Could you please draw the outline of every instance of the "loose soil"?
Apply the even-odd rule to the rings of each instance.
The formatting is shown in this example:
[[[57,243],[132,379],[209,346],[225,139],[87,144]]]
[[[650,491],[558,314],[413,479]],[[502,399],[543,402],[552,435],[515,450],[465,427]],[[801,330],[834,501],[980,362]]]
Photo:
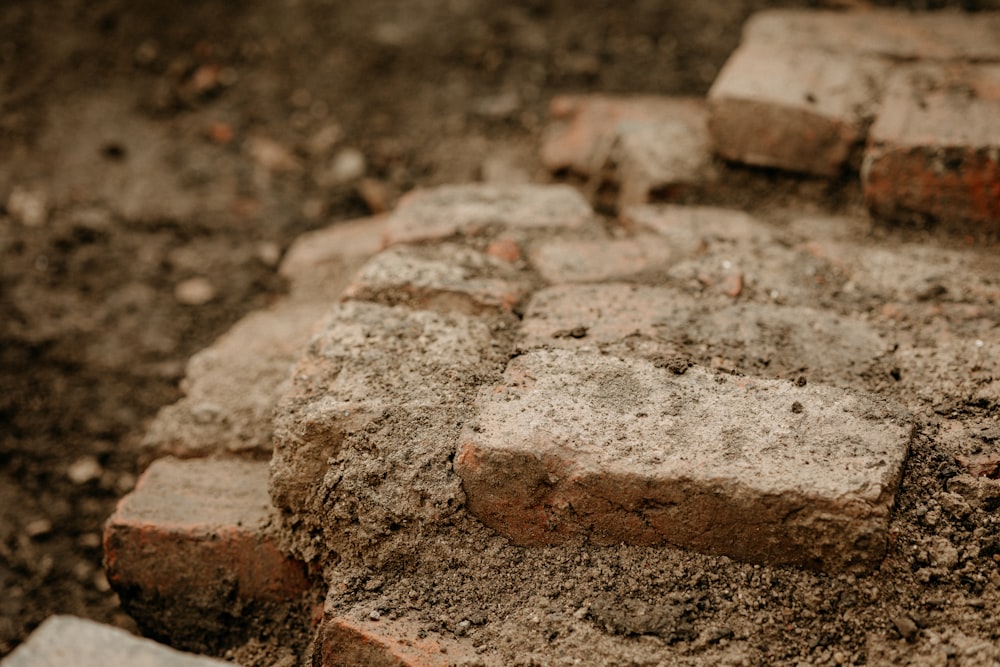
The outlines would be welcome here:
[[[745,17],[772,2],[695,3],[664,0],[631,3],[536,0],[492,4],[483,0],[299,0],[282,4],[179,1],[137,8],[120,0],[6,1],[0,10],[0,315],[0,658],[51,613],[71,613],[134,629],[101,574],[101,527],[118,497],[130,490],[140,469],[138,442],[156,409],[177,399],[185,361],[247,312],[272,302],[284,289],[275,269],[284,249],[300,232],[385,209],[412,187],[497,177],[549,180],[535,158],[549,98],[563,92],[704,94],[736,42]],[[896,540],[878,580],[826,577],[798,571],[768,570],[676,553],[645,569],[637,549],[603,550],[582,564],[542,550],[501,566],[511,552],[482,553],[479,563],[458,563],[439,579],[368,587],[359,570],[345,575],[363,605],[382,595],[381,614],[403,604],[448,609],[437,618],[442,632],[465,633],[493,615],[517,618],[517,609],[466,610],[468,598],[485,590],[471,573],[500,570],[496,587],[536,580],[535,596],[554,610],[537,622],[539,641],[583,642],[560,632],[575,612],[592,621],[594,646],[608,633],[643,636],[643,642],[753,645],[753,651],[734,652],[733,660],[851,662],[864,656],[867,631],[908,634],[908,624],[948,629],[944,641],[965,651],[960,633],[996,643],[1000,545],[994,511],[944,511],[939,500],[946,481],[961,472],[950,454],[959,449],[997,451],[996,405],[956,402],[934,408],[942,420],[964,420],[982,430],[955,449],[940,445],[936,423],[918,434],[893,527]],[[726,167],[717,189],[698,194],[698,201],[768,211],[783,209],[843,213],[861,210],[855,179],[827,182]],[[918,241],[938,248],[997,242],[952,230],[878,227],[872,232],[889,244]],[[278,654],[264,647],[232,654],[248,663],[273,661]],[[565,570],[585,565],[593,575],[561,590]],[[487,537],[471,527],[468,551],[477,553]],[[516,654],[519,638],[500,633],[492,638]],[[910,2],[909,7],[977,5],[971,2]],[[951,549],[958,550],[960,568],[941,568]],[[426,567],[450,557],[428,550]]]

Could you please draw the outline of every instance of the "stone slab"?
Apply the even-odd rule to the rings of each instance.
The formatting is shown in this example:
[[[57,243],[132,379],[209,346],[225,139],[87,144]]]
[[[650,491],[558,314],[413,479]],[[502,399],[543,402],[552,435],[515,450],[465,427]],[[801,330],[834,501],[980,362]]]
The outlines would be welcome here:
[[[592,220],[593,212],[585,200],[576,190],[564,185],[513,185],[470,184],[445,186],[412,192],[403,197],[388,220],[384,238],[385,245],[443,240],[459,236],[476,236],[486,234],[491,230],[531,232],[544,230],[581,228]]]
[[[509,363],[503,383],[480,391],[477,416],[463,430],[455,462],[472,512],[490,527],[523,545],[557,544],[580,537],[599,544],[667,544],[774,565],[796,565],[830,571],[872,569],[885,553],[889,515],[912,433],[912,419],[905,411],[879,397],[823,386],[718,374],[694,366],[681,374],[646,361],[554,350],[529,352]]]
[[[146,632],[178,646],[205,647],[205,643],[236,637],[254,622],[283,613],[283,606],[299,598],[311,585],[302,564],[283,555],[269,531],[274,516],[267,493],[268,463],[261,461],[209,459],[182,460],[167,458],[154,462],[141,477],[134,491],[122,499],[104,528],[105,573],[124,606]]]
[[[407,245],[394,246],[375,256],[360,269],[344,292],[343,299],[372,301],[389,305],[401,304],[413,308],[446,312],[451,311],[474,315],[492,312],[511,312],[528,293],[530,287],[524,275],[518,272],[510,263],[467,247],[447,243],[428,247]]]
[[[862,180],[867,204],[875,216],[893,219],[927,219],[962,225],[972,224],[1000,230],[1000,65],[979,65],[947,68],[923,66],[905,68],[897,72],[891,80],[876,121],[871,129],[862,167]]]
[[[709,117],[708,125],[715,151],[726,159],[753,165],[832,177],[844,170],[854,146],[863,141],[866,124],[873,113],[886,72],[886,65],[881,61],[840,54],[835,57],[819,50],[777,43],[744,43],[727,61],[708,93]]]
[[[0,663],[4,667],[106,667],[120,665],[129,665],[135,667],[217,667],[234,664],[206,657],[178,651],[149,640],[137,637],[121,629],[80,618],[64,615],[57,615],[49,618],[32,633],[27,640]]]

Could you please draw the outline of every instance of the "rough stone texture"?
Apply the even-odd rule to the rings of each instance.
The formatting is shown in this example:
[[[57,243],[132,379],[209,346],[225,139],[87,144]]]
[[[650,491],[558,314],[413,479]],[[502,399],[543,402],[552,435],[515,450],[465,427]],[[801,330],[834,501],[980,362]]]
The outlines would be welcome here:
[[[447,186],[411,192],[402,199],[388,221],[384,239],[386,245],[407,242],[424,242],[445,239],[461,235],[470,236],[485,234],[494,229],[527,232],[543,230],[581,228],[591,221],[593,214],[588,204],[576,190],[564,185],[493,185],[472,184]]]
[[[707,114],[703,101],[689,98],[647,97],[618,98],[598,95],[582,96],[559,96],[550,105],[551,122],[541,149],[542,163],[551,170],[569,169],[599,181],[607,176],[620,185],[619,206],[647,202],[654,193],[667,198],[712,178],[711,157],[707,126]]]
[[[982,12],[973,14],[950,11],[913,13],[902,10],[871,9],[861,12],[842,12],[789,9],[759,11],[746,22],[743,32],[743,41],[760,44],[779,43],[794,47],[886,57],[895,60],[912,60],[916,59],[1000,61],[1000,12]]]
[[[448,667],[473,658],[476,654],[472,646],[433,633],[429,634],[421,628],[402,619],[354,621],[343,617],[326,616],[319,630],[314,649],[314,664],[318,667]]]
[[[728,299],[701,295],[695,296],[674,288],[615,284],[553,287],[536,292],[527,308],[521,332],[522,349],[554,347],[579,350],[590,349],[617,355],[634,354],[662,363],[681,363],[680,358],[729,370],[793,379],[804,376],[810,380],[839,385],[860,386],[860,376],[888,351],[886,344],[868,323],[805,307],[747,303],[732,304]]]
[[[557,544],[581,535],[594,543],[668,544],[770,564],[792,564],[831,571],[871,569],[884,554],[889,514],[913,427],[909,414],[881,398],[827,387],[716,374],[694,367],[681,374],[644,360],[622,359],[559,350],[530,352],[510,362],[503,384],[480,391],[477,417],[464,428],[454,467],[463,480],[470,508],[484,523],[523,545]]]
[[[598,282],[611,279],[629,279],[664,270],[671,262],[675,254],[668,242],[658,236],[647,234],[631,238],[613,239],[555,239],[538,244],[530,251],[530,262],[549,284]]]
[[[138,667],[217,667],[234,664],[181,652],[145,639],[136,637],[123,630],[91,621],[70,616],[58,615],[51,617],[41,624],[22,645],[0,663],[5,667],[105,667],[123,665]]]
[[[146,433],[142,445],[153,458],[166,455],[189,457],[225,452],[240,452],[250,454],[268,454],[271,449],[271,421],[276,403],[293,365],[310,339],[313,328],[329,308],[327,304],[283,302],[274,307],[248,315],[210,346],[190,359],[182,386],[185,396],[176,403],[162,408]]]
[[[835,58],[822,51],[770,42],[744,43],[728,60],[709,92],[709,128],[715,150],[726,159],[755,165],[828,176],[838,175],[848,161],[852,147],[863,140],[865,125],[873,112],[887,67],[880,61],[839,53]]]
[[[712,243],[745,244],[766,244],[774,239],[769,228],[743,211],[705,206],[649,205],[630,207],[622,212],[622,224],[628,228],[653,232],[667,239],[679,256],[690,256],[702,251]]]
[[[903,69],[892,78],[877,119],[871,129],[862,169],[862,179],[867,203],[876,216],[897,219],[930,219],[959,224],[973,223],[1000,230],[1000,64],[948,68],[921,66]]]
[[[409,307],[446,312],[451,311],[474,315],[486,312],[511,312],[528,293],[529,286],[510,263],[462,246],[450,244],[431,246],[395,246],[373,257],[356,275],[343,294],[344,299],[373,301],[389,305],[403,304]]]
[[[290,520],[322,531],[315,541],[291,546],[309,560],[333,550],[365,560],[382,557],[371,544],[379,540],[405,542],[421,523],[437,521],[457,510],[462,502],[460,483],[449,473],[457,427],[485,364],[500,365],[500,354],[484,321],[459,314],[444,314],[349,301],[336,308],[326,329],[316,336],[295,371],[292,388],[280,403],[274,420],[275,448],[271,464],[270,492],[275,505],[287,511]]]
[[[123,606],[151,636],[162,637],[179,646],[202,646],[204,641],[217,641],[238,636],[252,623],[285,613],[284,606],[300,597],[311,585],[302,564],[283,555],[269,534],[272,512],[266,490],[268,469],[266,462],[202,459],[185,461],[166,457],[153,463],[142,476],[135,490],[121,501],[104,529],[105,568],[108,580],[121,597]]]

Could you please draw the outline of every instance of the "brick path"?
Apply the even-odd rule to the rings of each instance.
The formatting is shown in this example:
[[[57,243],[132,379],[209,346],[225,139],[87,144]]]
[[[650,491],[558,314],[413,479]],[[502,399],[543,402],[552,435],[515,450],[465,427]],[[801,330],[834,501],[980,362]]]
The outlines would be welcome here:
[[[863,14],[775,11],[755,16],[706,101],[653,98],[557,98],[541,157],[548,166],[618,183],[620,212],[614,221],[597,216],[582,196],[568,186],[450,186],[410,193],[390,216],[335,226],[300,238],[282,264],[291,295],[268,310],[249,316],[189,364],[185,398],[162,411],[145,439],[152,465],[109,521],[105,535],[108,578],[142,626],[173,642],[288,620],[320,584],[304,563],[333,583],[315,642],[316,665],[436,665],[488,656],[492,647],[468,640],[472,620],[429,627],[399,612],[387,618],[363,605],[384,586],[379,574],[427,566],[425,540],[455,550],[479,522],[495,531],[481,549],[511,542],[530,550],[557,544],[584,554],[589,544],[679,548],[770,567],[788,565],[844,576],[870,573],[886,554],[890,516],[916,422],[951,399],[1000,403],[1000,354],[988,311],[1000,301],[1000,260],[980,252],[857,243],[849,221],[786,214],[785,225],[734,210],[643,203],[712,186],[714,152],[728,160],[831,177],[857,167],[872,215],[896,219],[931,218],[975,228],[1000,228],[1000,15],[907,15],[881,10]],[[921,391],[922,378],[957,371],[954,397]],[[970,480],[955,485],[956,503],[983,503],[993,488]],[[899,326],[925,320],[944,311],[964,321],[963,331]],[[338,567],[372,573],[367,584],[338,582]],[[338,597],[347,589],[360,601],[354,606]]]

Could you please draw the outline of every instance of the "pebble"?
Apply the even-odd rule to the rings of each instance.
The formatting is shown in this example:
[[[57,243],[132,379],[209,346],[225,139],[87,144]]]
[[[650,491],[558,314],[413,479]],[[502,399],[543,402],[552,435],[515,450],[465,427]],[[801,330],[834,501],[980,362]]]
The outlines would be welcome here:
[[[91,456],[80,457],[70,465],[66,473],[69,480],[73,483],[79,485],[85,484],[101,477],[104,471],[103,468],[95,457]]]
[[[42,227],[48,220],[48,205],[46,193],[39,189],[18,186],[13,188],[7,200],[6,205],[7,210],[14,220],[27,227]]]
[[[277,266],[281,258],[281,247],[275,242],[266,241],[257,243],[255,257],[268,267],[273,267]]]
[[[902,637],[908,641],[913,641],[916,637],[919,630],[916,624],[912,619],[905,615],[900,615],[893,618],[892,622],[896,629]]]
[[[330,181],[334,184],[344,184],[358,179],[365,175],[366,167],[366,162],[364,156],[359,149],[351,148],[343,148],[336,153],[331,162],[329,175]]]
[[[196,277],[182,281],[175,286],[174,293],[176,300],[180,303],[186,305],[198,306],[206,304],[216,298],[217,292],[215,288],[211,282],[205,278],[201,277]]]
[[[40,537],[51,533],[53,526],[51,521],[47,518],[42,517],[29,521],[25,526],[25,533],[31,538]]]

